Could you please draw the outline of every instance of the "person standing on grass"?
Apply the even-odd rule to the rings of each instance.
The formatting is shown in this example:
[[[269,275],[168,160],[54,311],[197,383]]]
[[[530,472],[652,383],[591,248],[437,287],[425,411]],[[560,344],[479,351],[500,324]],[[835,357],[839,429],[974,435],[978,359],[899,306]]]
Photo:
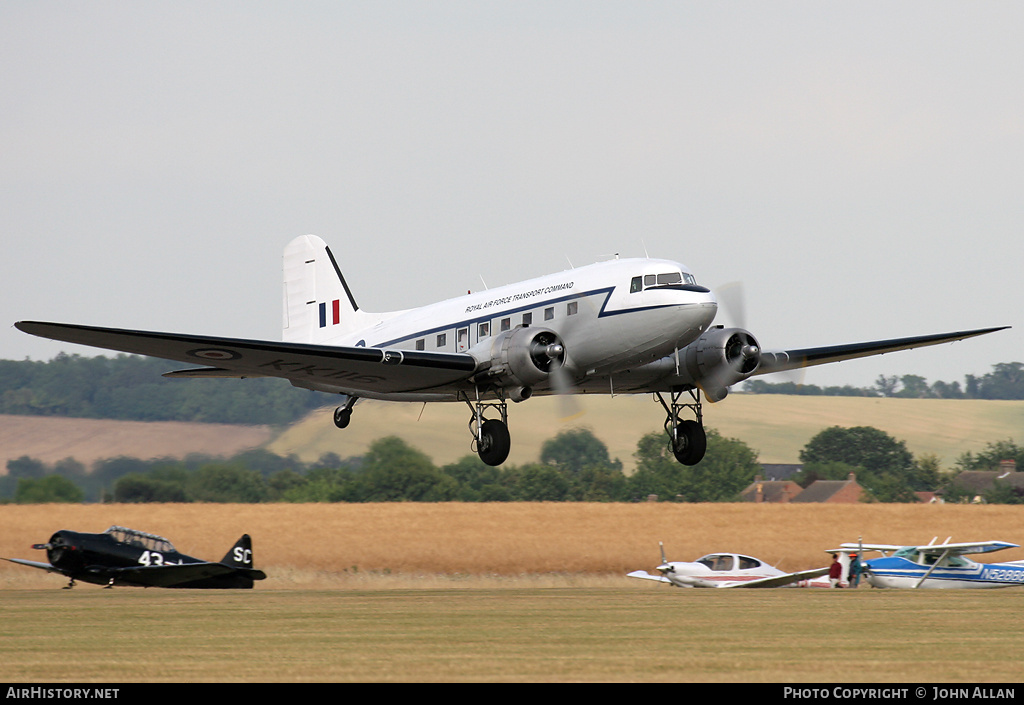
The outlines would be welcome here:
[[[842,566],[840,562],[839,562],[837,554],[832,554],[833,561],[829,570],[829,576],[831,588],[841,588]]]

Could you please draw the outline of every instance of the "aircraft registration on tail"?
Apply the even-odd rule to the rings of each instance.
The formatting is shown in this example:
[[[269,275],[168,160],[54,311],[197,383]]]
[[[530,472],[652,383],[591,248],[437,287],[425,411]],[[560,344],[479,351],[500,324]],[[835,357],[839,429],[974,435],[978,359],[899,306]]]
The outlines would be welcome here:
[[[284,250],[284,317],[282,342],[94,327],[74,324],[26,321],[14,324],[24,332],[61,341],[197,364],[205,367],[168,373],[167,377],[281,377],[298,387],[342,395],[333,419],[340,429],[349,426],[355,404],[361,399],[413,402],[459,401],[469,406],[471,445],[485,463],[499,466],[509,455],[508,404],[547,394],[652,394],[665,412],[664,426],[675,458],[686,466],[698,463],[707,451],[701,404],[725,399],[730,387],[752,376],[956,341],[1003,329],[987,328],[888,340],[765,352],[748,329],[713,325],[719,305],[714,294],[682,263],[659,259],[614,259],[405,311],[370,313],[358,306],[332,251],[319,236],[307,235],[294,239]]]

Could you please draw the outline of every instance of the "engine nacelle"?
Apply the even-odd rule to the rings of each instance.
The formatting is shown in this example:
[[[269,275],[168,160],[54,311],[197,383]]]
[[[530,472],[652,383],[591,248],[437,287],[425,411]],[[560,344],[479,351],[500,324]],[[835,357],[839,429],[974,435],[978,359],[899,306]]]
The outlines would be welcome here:
[[[518,327],[512,330],[503,332],[494,338],[490,351],[490,366],[486,373],[487,377],[502,387],[511,388],[513,401],[519,401],[530,396],[533,386],[547,380],[551,373],[565,363],[565,350],[562,341],[554,331],[543,328]]]
[[[736,328],[712,328],[687,347],[685,361],[687,371],[709,401],[716,402],[726,397],[729,387],[747,379],[756,371],[760,361],[760,347],[753,335],[747,330]]]

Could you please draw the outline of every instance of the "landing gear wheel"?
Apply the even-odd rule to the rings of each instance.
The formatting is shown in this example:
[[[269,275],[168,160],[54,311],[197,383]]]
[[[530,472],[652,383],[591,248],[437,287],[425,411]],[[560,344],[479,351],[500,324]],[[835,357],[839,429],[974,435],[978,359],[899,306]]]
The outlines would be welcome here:
[[[507,459],[511,446],[510,435],[506,424],[497,419],[485,420],[481,427],[477,451],[480,458],[484,463],[490,466],[499,466]]]
[[[352,412],[351,408],[339,407],[334,410],[334,422],[337,428],[341,429],[345,428],[350,424]]]
[[[704,457],[707,446],[706,434],[701,424],[692,420],[684,420],[679,423],[676,429],[676,436],[672,442],[672,449],[677,461],[684,465],[692,466],[697,464]]]

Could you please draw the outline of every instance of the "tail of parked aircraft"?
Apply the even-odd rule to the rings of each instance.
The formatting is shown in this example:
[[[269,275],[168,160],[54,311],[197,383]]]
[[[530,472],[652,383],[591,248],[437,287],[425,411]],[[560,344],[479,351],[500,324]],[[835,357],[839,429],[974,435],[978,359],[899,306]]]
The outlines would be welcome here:
[[[253,555],[251,538],[248,534],[244,534],[227,553],[220,562],[226,565],[237,568],[253,568]]]
[[[322,239],[314,235],[296,237],[285,248],[283,258],[283,292],[284,300],[283,341],[318,344],[327,342],[341,335],[365,326],[364,313],[360,311],[330,249]]]

